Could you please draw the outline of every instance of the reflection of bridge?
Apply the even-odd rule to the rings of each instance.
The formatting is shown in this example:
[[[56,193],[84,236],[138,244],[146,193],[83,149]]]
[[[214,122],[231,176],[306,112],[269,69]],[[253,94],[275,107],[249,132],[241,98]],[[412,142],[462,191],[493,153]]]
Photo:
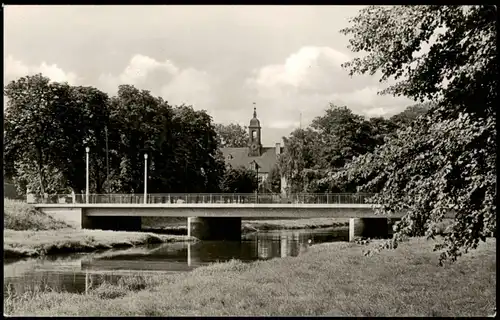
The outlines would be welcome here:
[[[275,194],[167,194],[155,195],[148,195],[146,203],[140,203],[145,197],[134,195],[89,195],[87,203],[82,203],[83,195],[74,195],[70,201],[60,196],[46,197],[44,203],[34,204],[38,209],[51,214],[79,228],[118,230],[141,230],[141,217],[149,216],[164,217],[188,217],[188,234],[203,240],[225,240],[241,239],[241,218],[316,218],[320,217],[331,218],[350,218],[350,234],[352,239],[356,236],[379,237],[388,236],[387,218],[375,215],[373,205],[367,204],[365,200],[371,196],[370,194],[296,194],[285,197]]]
[[[301,234],[297,231],[291,231],[286,233],[255,235],[243,241],[232,241],[216,244],[206,241],[201,241],[193,243],[171,243],[159,245],[152,248],[144,246],[125,249],[91,253],[84,255],[52,260],[48,259],[32,259],[13,262],[4,264],[4,290],[9,287],[20,294],[31,288],[48,285],[56,291],[84,292],[89,285],[96,286],[104,280],[114,283],[123,275],[132,274],[175,272],[189,271],[197,267],[217,261],[226,261],[233,258],[243,261],[251,261],[279,257],[296,256],[308,246],[307,241],[312,236],[308,234]]]

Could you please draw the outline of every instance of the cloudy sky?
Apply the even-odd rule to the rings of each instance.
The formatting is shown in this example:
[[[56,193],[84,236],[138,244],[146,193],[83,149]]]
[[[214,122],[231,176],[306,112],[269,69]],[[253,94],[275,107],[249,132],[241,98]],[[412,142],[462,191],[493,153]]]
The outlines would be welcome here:
[[[206,109],[218,123],[234,122],[247,125],[252,115],[254,101],[263,130],[263,144],[271,146],[298,126],[302,113],[302,126],[307,125],[315,117],[323,114],[329,102],[348,106],[356,113],[368,116],[391,116],[413,103],[409,100],[375,94],[381,87],[377,79],[366,76],[350,77],[339,65],[354,56],[347,48],[348,38],[339,32],[358,11],[362,7],[352,6],[9,6],[4,7],[4,81],[9,81],[25,75],[40,72],[54,81],[66,81],[75,85],[90,85],[114,95],[119,84],[132,84],[141,89],[146,89],[174,104],[191,104],[197,109]]]

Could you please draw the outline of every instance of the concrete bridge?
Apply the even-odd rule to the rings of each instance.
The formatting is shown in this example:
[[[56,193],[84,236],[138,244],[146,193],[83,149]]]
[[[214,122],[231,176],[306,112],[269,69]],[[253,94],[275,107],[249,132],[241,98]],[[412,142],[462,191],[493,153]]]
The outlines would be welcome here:
[[[131,231],[139,231],[141,227],[141,217],[187,217],[188,235],[193,236],[201,240],[239,240],[241,236],[241,218],[267,218],[271,219],[292,218],[302,219],[307,218],[351,218],[349,227],[351,240],[357,237],[388,237],[388,220],[386,216],[376,215],[374,205],[363,203],[371,195],[363,194],[301,194],[288,196],[284,201],[283,197],[273,195],[239,194],[213,194],[200,196],[200,194],[168,195],[148,195],[146,203],[140,203],[138,196],[130,195],[105,195],[88,197],[86,201],[72,201],[68,203],[60,201],[61,197],[57,197],[55,201],[34,204],[37,209],[50,214],[77,228]],[[400,218],[402,214],[390,216],[392,218]],[[173,202],[175,198],[183,200]],[[79,199],[83,197],[72,197]]]

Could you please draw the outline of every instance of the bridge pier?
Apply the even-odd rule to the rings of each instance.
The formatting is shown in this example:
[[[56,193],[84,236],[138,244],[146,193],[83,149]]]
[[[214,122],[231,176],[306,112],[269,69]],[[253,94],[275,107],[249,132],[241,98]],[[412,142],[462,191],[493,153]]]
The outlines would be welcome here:
[[[188,236],[192,236],[197,238],[200,240],[222,240],[237,241],[241,240],[241,218],[229,217],[188,217]]]
[[[349,241],[353,241],[357,238],[361,237],[366,238],[388,238],[389,234],[389,230],[388,219],[384,217],[385,218],[350,218],[349,223]]]

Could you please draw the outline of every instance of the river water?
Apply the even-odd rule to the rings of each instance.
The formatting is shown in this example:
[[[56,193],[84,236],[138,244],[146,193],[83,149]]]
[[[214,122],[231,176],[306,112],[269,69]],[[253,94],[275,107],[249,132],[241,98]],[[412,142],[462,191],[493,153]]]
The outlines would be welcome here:
[[[84,292],[90,276],[95,281],[106,281],[114,283],[123,275],[133,273],[170,273],[191,271],[195,268],[215,262],[220,262],[236,259],[247,262],[290,256],[297,256],[308,249],[310,239],[312,244],[327,242],[348,241],[348,229],[325,228],[310,230],[286,230],[259,232],[242,235],[241,242],[217,241],[200,241],[193,243],[171,243],[136,247],[122,250],[108,250],[99,252],[17,260],[4,260],[4,290],[10,290],[19,293],[43,287],[48,287],[55,291]]]

